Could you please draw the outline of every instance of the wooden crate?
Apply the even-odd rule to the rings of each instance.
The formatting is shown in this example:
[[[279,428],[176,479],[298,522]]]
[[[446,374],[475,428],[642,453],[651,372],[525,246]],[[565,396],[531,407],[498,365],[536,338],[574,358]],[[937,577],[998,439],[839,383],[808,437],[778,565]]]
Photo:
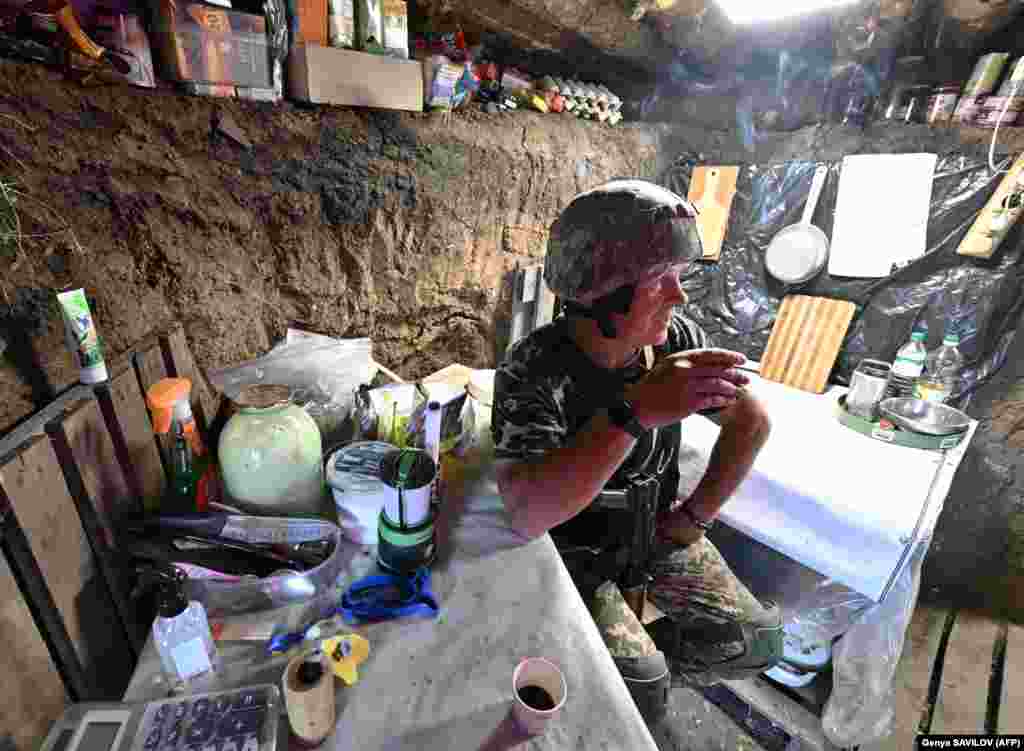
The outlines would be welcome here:
[[[181,375],[193,379],[193,410],[202,429],[212,407],[209,388],[195,367],[181,328],[142,341],[131,355],[112,365],[110,381],[95,387],[75,386],[0,440],[0,585],[0,633],[6,642],[0,660],[4,673],[22,678],[0,687],[0,726],[17,749],[35,749],[69,700],[120,699],[149,630],[148,618],[137,613],[129,598],[129,576],[117,563],[115,530],[125,515],[142,511],[145,499],[159,499],[166,483],[160,452],[143,398],[145,388],[160,377]]]

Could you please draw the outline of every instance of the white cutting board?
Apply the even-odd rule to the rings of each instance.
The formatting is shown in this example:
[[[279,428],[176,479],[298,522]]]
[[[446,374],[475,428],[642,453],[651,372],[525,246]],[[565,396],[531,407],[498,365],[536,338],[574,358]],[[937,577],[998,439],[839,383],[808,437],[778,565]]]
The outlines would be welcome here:
[[[888,276],[894,263],[901,265],[925,254],[930,199],[937,154],[918,154],[849,156],[844,158],[840,176],[828,267],[829,274],[835,276],[877,278]]]

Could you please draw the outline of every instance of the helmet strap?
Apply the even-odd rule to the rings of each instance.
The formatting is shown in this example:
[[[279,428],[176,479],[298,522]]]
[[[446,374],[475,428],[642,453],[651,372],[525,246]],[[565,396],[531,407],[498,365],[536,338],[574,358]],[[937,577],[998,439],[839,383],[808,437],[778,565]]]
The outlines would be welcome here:
[[[568,315],[574,315],[592,319],[596,322],[601,333],[605,338],[612,339],[616,338],[617,334],[612,316],[613,312],[624,316],[629,313],[635,290],[635,285],[629,284],[620,287],[608,294],[594,301],[590,307],[581,305],[573,301],[563,301],[563,308]]]

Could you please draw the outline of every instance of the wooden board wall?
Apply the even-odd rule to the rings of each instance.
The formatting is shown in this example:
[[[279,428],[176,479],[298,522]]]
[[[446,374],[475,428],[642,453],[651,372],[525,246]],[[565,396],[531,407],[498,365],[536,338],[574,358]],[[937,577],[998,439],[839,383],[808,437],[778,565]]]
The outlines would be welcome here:
[[[112,699],[125,684],[133,667],[133,658],[107,585],[103,579],[82,525],[75,502],[69,493],[59,461],[50,440],[39,436],[0,468],[0,481],[34,554],[83,667],[95,676],[99,689]]]
[[[17,678],[0,682],[0,747],[7,748],[9,744],[19,751],[35,751],[56,717],[63,711],[67,701],[63,683],[52,662],[48,650],[36,629],[31,615],[22,598],[6,561],[0,555],[0,640],[6,647],[0,651],[0,671],[3,675]]]
[[[125,439],[129,463],[127,480],[133,489],[137,488],[147,503],[147,508],[155,507],[153,501],[162,495],[166,483],[166,479],[142,393],[133,369],[128,369],[110,380],[109,391],[114,412]]]

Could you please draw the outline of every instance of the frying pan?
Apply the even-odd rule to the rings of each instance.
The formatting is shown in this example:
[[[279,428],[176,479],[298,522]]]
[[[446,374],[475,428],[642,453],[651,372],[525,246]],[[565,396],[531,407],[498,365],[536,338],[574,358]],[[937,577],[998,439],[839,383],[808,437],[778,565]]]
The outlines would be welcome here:
[[[767,272],[780,281],[787,284],[800,284],[810,279],[820,272],[828,259],[829,240],[822,230],[811,223],[828,171],[827,166],[819,166],[815,171],[810,190],[800,222],[783,228],[772,240],[766,252],[765,261]]]

